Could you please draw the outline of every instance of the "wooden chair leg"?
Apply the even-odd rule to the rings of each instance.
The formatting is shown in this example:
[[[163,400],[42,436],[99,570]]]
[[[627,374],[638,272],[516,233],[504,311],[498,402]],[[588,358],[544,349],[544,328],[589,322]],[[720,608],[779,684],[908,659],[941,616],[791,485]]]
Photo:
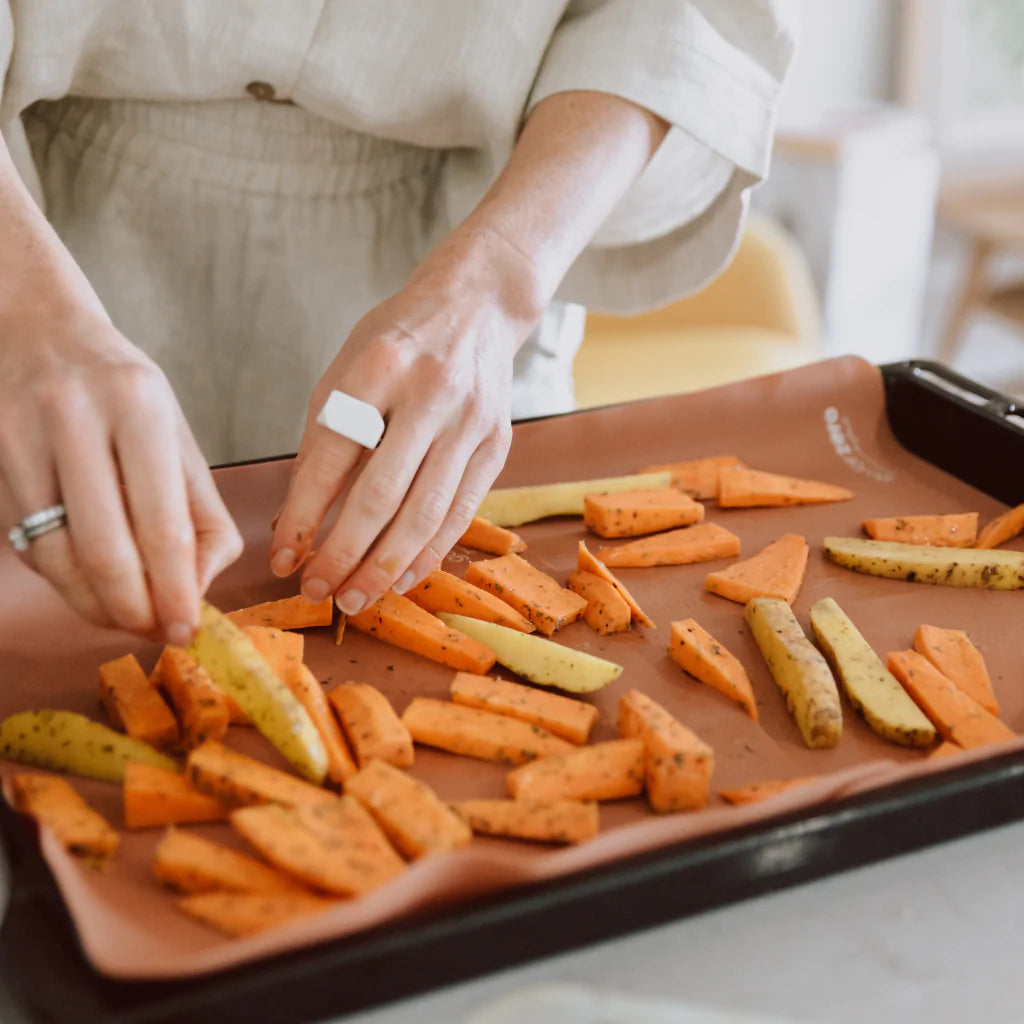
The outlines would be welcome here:
[[[948,365],[952,363],[962,344],[965,322],[974,308],[983,304],[988,296],[990,288],[985,273],[988,261],[995,247],[990,241],[978,240],[973,243],[966,275],[961,293],[951,314],[939,347],[938,360]]]

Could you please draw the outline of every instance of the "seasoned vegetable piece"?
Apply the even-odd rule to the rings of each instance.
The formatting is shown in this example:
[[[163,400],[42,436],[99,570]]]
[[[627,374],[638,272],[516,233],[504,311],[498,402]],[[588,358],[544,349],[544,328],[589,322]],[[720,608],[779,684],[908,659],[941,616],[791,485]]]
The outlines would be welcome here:
[[[745,617],[773,677],[786,699],[787,707],[793,715],[807,746],[812,748],[833,747],[838,743],[842,732],[842,710],[836,684],[826,661],[806,637],[788,604],[778,598],[756,598],[747,603]]]
[[[927,747],[935,741],[935,731],[931,723],[885,666],[837,603],[830,597],[814,603],[810,613],[812,628],[818,642],[854,708],[877,734],[892,742],[908,747]]]
[[[740,550],[739,537],[715,523],[702,523],[697,525],[670,531],[630,542],[615,548],[602,548],[596,554],[608,567],[642,567],[689,564],[736,556]]]
[[[586,600],[562,587],[551,577],[537,569],[519,555],[511,554],[503,557],[472,562],[466,569],[465,578],[474,585],[491,592],[523,615],[544,635],[549,636],[558,629],[576,620],[586,607]]]
[[[403,714],[402,721],[416,742],[442,749],[455,754],[516,765],[573,749],[571,744],[536,725],[500,714],[429,698],[414,698]]]
[[[442,613],[441,618],[456,628],[486,643],[495,653],[497,660],[508,669],[538,685],[555,687],[572,693],[589,693],[603,688],[618,678],[622,671],[621,666],[535,635],[525,635],[498,625]]]
[[[149,765],[131,763],[126,766],[123,783],[123,804],[125,828],[132,829],[220,820],[226,820],[231,808],[220,800],[198,790],[185,775]]]
[[[825,483],[737,467],[723,467],[719,474],[719,486],[718,503],[721,508],[740,507],[768,507],[826,503],[850,500],[854,495],[848,489]]]
[[[140,666],[134,655],[130,654],[99,665],[99,684],[100,700],[109,719],[116,728],[122,729],[133,738],[157,747],[166,748],[173,746],[178,739],[178,725],[173,713]]]
[[[807,542],[801,535],[787,534],[772,542],[754,556],[708,575],[705,580],[705,589],[727,599],[744,604],[757,597],[778,598],[791,604],[797,596],[805,575],[809,550]]]
[[[197,789],[230,804],[248,804],[270,802],[291,805],[315,803],[333,799],[332,795],[319,787],[233,750],[215,741],[208,741],[189,752],[186,773]]]
[[[221,891],[248,893],[302,893],[307,891],[302,885],[275,869],[247,855],[189,832],[170,828],[155,849],[152,865],[153,873],[159,882],[169,888],[182,893],[195,893]]]
[[[291,666],[284,680],[286,684],[307,711],[324,744],[328,759],[327,777],[333,782],[341,784],[357,771],[357,765],[349,750],[344,736],[322,687],[306,664],[299,663]]]
[[[1024,528],[1024,504],[1020,504],[1004,512],[985,525],[978,535],[975,545],[977,549],[992,549],[1016,537]]]
[[[629,606],[632,621],[655,629],[655,624],[643,611],[630,592],[607,567],[603,562],[588,550],[584,541],[580,540],[578,544],[578,552],[577,567],[580,572],[589,572],[603,579],[612,585]]]
[[[270,862],[291,876],[319,890],[342,896],[358,895],[384,884],[403,870],[404,863],[367,811],[352,796],[342,796],[330,802],[312,806],[289,808],[276,805],[243,808],[232,813],[231,825]]]
[[[182,647],[166,646],[154,669],[152,679],[155,685],[163,689],[174,707],[181,728],[185,746],[190,749],[208,739],[220,740],[224,735],[230,722],[230,711],[224,695],[194,658]]]
[[[721,469],[730,466],[742,466],[743,464],[735,455],[707,457],[646,467],[642,472],[655,472],[667,470],[671,472],[671,486],[680,490],[697,500],[717,499],[719,491],[719,474]]]
[[[200,627],[189,650],[219,687],[237,702],[241,709],[257,728],[305,778],[320,784],[326,775],[327,755],[319,735],[306,711],[283,682],[264,660],[244,632],[205,600],[201,607]]]
[[[585,743],[598,717],[597,708],[590,704],[571,698],[538,690],[532,687],[494,677],[482,677],[459,672],[451,683],[450,694],[455,703],[506,715],[543,728],[554,734],[577,744]]]
[[[661,489],[629,491],[587,495],[584,504],[584,523],[591,531],[604,538],[633,537],[686,526],[702,521],[705,507],[674,488]]]
[[[311,627],[331,625],[333,613],[333,597],[329,597],[319,602],[311,602],[301,595],[258,604],[227,613],[227,618],[240,627],[250,625],[269,627],[282,630],[294,630]]]
[[[601,577],[587,571],[575,571],[568,576],[567,588],[585,599],[587,604],[583,612],[583,618],[592,629],[603,635],[625,631],[630,628],[632,617],[631,610],[625,600],[612,584]]]
[[[867,519],[863,521],[862,527],[869,537],[877,540],[948,547],[970,547],[974,545],[977,533],[978,513],[973,513],[943,515],[926,515]]]
[[[394,846],[407,858],[416,859],[431,853],[466,847],[470,842],[473,834],[465,822],[440,800],[431,788],[403,771],[381,761],[373,760],[348,781],[344,790],[368,810]]]
[[[1002,550],[952,549],[869,540],[860,538],[826,537],[823,545],[826,556],[839,565],[868,575],[929,584],[1006,590],[1024,588],[1024,552]]]
[[[501,555],[512,553],[520,553],[526,550],[526,544],[520,536],[479,516],[475,516],[467,529],[457,543],[492,554]]]
[[[645,758],[644,743],[638,739],[621,739],[603,742],[524,764],[512,770],[506,777],[506,789],[514,799],[535,802],[547,802],[561,800],[609,800],[638,795],[643,790]]]
[[[34,818],[42,826],[50,830],[61,845],[74,855],[96,858],[107,858],[117,850],[120,836],[102,816],[88,805],[67,780],[56,776],[27,773],[17,773],[12,779],[15,809]]]
[[[682,669],[702,682],[718,690],[745,710],[756,722],[760,718],[749,678],[741,663],[693,619],[686,619],[671,623],[670,655]]]
[[[302,664],[304,653],[304,637],[300,633],[281,630],[275,627],[246,625],[241,630],[249,637],[257,651],[283,682],[293,665]]]
[[[383,760],[398,767],[410,767],[415,762],[412,737],[395,712],[387,698],[370,684],[348,683],[330,689],[327,696],[339,719],[360,767],[375,759]]]
[[[177,900],[176,905],[185,914],[231,937],[249,936],[336,907],[340,901],[327,899],[306,893],[267,894],[211,892],[187,896]]]
[[[376,637],[385,642],[420,655],[459,671],[471,671],[483,675],[494,665],[494,654],[480,642],[465,634],[444,625],[439,619],[416,604],[408,598],[388,591],[377,601],[356,615],[348,616],[348,624],[359,631]]]
[[[646,488],[661,488],[670,486],[671,475],[667,472],[650,473],[523,487],[494,489],[486,496],[477,514],[502,527],[513,527],[551,516],[566,515],[582,516],[584,509],[584,499],[587,494]]]
[[[121,783],[125,764],[134,761],[155,765],[174,772],[177,766],[174,761],[143,742],[128,737],[77,713],[57,710],[15,712],[0,724],[0,756],[9,760],[31,764],[48,769]]]
[[[719,791],[719,796],[730,804],[737,805],[744,805],[760,801],[777,795],[788,790],[807,784],[816,780],[817,776],[809,776],[786,779],[760,781],[745,786]]]
[[[667,712],[663,707],[638,690],[631,690],[620,698],[618,717],[619,736],[625,739],[639,738],[645,746],[645,784],[650,807],[658,813],[695,810],[705,806],[714,765],[713,750],[695,734]]]
[[[970,697],[992,714],[998,716],[999,706],[983,657],[964,631],[925,625],[920,625],[914,635],[914,649],[925,657],[944,675],[951,680]]]
[[[496,595],[442,570],[434,570],[422,581],[407,592],[405,596],[430,613],[446,612],[464,615],[499,624],[527,633],[535,631],[533,623]]]
[[[951,741],[966,749],[1005,741],[1016,738],[1016,734],[937,670],[925,657],[913,650],[894,651],[888,654],[887,663],[890,670],[933,723],[944,739]]]
[[[458,802],[453,805],[454,810],[465,820],[473,831],[481,834],[555,843],[579,843],[596,836],[599,830],[599,812],[597,803],[572,800],[558,800],[545,803],[520,800],[492,799],[477,799]]]

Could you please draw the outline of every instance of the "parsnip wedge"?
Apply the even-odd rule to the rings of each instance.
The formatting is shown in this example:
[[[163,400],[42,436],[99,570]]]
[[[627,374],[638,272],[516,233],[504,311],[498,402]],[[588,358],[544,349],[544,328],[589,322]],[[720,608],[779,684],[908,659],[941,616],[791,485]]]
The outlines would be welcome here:
[[[256,727],[306,779],[319,784],[323,782],[327,769],[327,756],[322,740],[307,712],[291,691],[261,656],[248,636],[220,611],[205,601],[201,605],[200,627],[189,650],[218,686],[235,701]]]
[[[1007,590],[1024,588],[1024,551],[947,548],[869,540],[860,538],[826,537],[823,543],[825,554],[830,560],[849,569],[873,576],[939,585]]]
[[[571,693],[588,693],[602,689],[620,676],[622,667],[614,663],[567,647],[561,644],[533,634],[525,634],[510,628],[455,614],[440,613],[439,617],[449,626],[469,635],[488,646],[495,654],[498,662],[517,674],[538,685],[557,688]]]
[[[824,598],[813,605],[810,612],[812,629],[818,642],[852,704],[873,731],[891,742],[908,747],[928,747],[934,742],[936,735],[933,725],[887,668],[834,599]]]
[[[588,494],[607,493],[638,489],[658,489],[671,487],[671,474],[667,471],[521,487],[495,489],[488,492],[477,514],[502,527],[512,527],[551,516],[584,514],[584,499]]]
[[[805,635],[788,603],[778,598],[754,598],[747,603],[745,617],[759,648],[776,683],[779,687],[808,747],[815,748],[834,747],[839,741],[842,731],[842,712],[838,690],[827,662]]]

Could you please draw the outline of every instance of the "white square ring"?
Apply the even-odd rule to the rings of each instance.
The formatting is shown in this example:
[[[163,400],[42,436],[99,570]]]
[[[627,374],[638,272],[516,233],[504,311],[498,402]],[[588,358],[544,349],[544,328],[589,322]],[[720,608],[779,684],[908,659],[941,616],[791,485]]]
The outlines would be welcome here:
[[[333,390],[317,416],[317,423],[338,434],[368,449],[375,449],[379,443],[384,432],[385,424],[383,417],[377,408],[342,391]]]

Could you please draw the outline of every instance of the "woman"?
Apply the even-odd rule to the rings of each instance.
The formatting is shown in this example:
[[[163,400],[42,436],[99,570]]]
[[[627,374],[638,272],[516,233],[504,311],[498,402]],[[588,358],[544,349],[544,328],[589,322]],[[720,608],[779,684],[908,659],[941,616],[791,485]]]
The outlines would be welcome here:
[[[570,409],[572,359],[582,331],[582,306],[625,312],[662,304],[704,283],[725,263],[738,237],[748,191],[766,172],[775,102],[792,46],[775,0],[433,0],[429,5],[387,0],[209,3],[205,0],[0,0],[0,68],[6,71],[0,118],[0,472],[7,515],[26,560],[89,620],[183,644],[196,628],[199,595],[241,548],[205,463],[290,451],[301,434],[296,469],[275,526],[269,565],[281,577],[302,568],[301,591],[355,613],[389,587],[402,592],[429,571],[461,534],[504,461],[513,417]],[[334,390],[374,406],[388,424],[374,452],[316,421]],[[337,504],[338,522],[307,558],[322,519]]]

